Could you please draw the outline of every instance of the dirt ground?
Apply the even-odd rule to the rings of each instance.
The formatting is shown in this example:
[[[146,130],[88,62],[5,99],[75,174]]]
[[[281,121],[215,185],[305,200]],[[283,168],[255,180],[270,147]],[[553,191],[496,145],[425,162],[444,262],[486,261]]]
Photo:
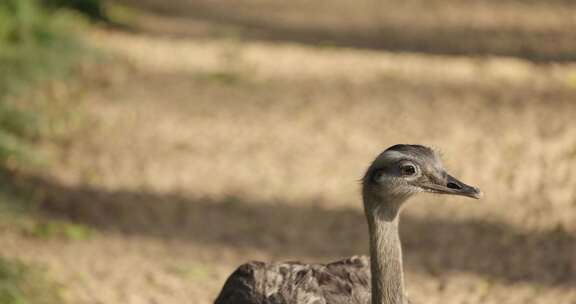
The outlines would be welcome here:
[[[568,61],[574,13],[572,2],[470,1],[478,9],[469,11],[461,1],[430,1],[431,13],[413,9],[424,2],[408,1],[392,16],[387,9],[376,10],[372,19],[365,17],[370,7],[329,6],[325,11],[305,1],[286,2],[249,0],[229,6],[230,2],[139,1],[142,11],[152,8],[162,14],[142,15],[134,31],[102,29],[90,31],[86,40],[118,58],[100,69],[105,81],[92,84],[84,97],[88,128],[66,145],[57,147],[59,160],[47,168],[41,184],[45,192],[43,206],[47,217],[70,219],[98,230],[97,236],[86,240],[37,239],[12,233],[1,233],[4,254],[45,265],[71,303],[139,304],[144,303],[211,303],[228,275],[239,264],[249,260],[292,260],[327,262],[346,256],[367,253],[367,233],[361,207],[358,181],[371,159],[384,148],[395,143],[421,143],[441,150],[448,169],[465,182],[478,186],[487,194],[481,201],[423,195],[408,205],[401,222],[409,296],[416,303],[576,303],[576,65]],[[387,43],[354,45],[353,41],[373,41],[378,32],[356,39],[337,34],[342,14],[349,13],[348,28],[360,32],[365,28],[406,26],[408,35],[429,27],[420,46],[415,38],[398,39],[398,47],[387,50]],[[509,33],[533,33],[537,40],[553,32],[559,38],[557,48],[529,42],[521,49],[503,46],[485,37],[495,28],[508,29],[498,36],[503,42],[518,36]],[[306,19],[298,14],[303,11],[327,13]],[[456,43],[466,30],[477,38]],[[307,28],[320,36],[306,39]],[[434,31],[448,35],[432,39]]]

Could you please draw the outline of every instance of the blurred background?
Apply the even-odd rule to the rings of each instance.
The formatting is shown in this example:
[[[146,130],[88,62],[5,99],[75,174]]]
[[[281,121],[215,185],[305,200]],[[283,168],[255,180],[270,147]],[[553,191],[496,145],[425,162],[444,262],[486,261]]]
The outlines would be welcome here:
[[[576,303],[576,2],[568,0],[320,0],[316,1],[242,0],[2,0],[0,8],[0,303],[199,303],[212,303],[227,276],[240,264],[249,260],[325,262],[367,252],[367,235],[358,182],[369,162],[383,149],[398,142],[430,145],[442,153],[447,168],[464,181],[482,188],[486,196],[479,201],[423,194],[406,208],[401,225],[409,297],[416,303]]]

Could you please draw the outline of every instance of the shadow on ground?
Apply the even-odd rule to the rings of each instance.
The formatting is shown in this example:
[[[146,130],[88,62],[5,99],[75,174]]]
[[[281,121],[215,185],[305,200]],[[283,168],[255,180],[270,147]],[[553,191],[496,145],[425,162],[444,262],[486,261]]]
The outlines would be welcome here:
[[[238,5],[224,5],[219,2],[209,1],[185,1],[177,0],[167,1],[147,0],[143,1],[123,0],[127,3],[141,9],[165,16],[173,21],[182,21],[178,25],[167,28],[162,26],[147,28],[147,32],[176,36],[197,35],[193,25],[186,24],[187,21],[198,21],[206,23],[214,27],[203,34],[214,37],[219,27],[234,29],[234,33],[244,39],[254,40],[295,42],[317,46],[329,46],[381,50],[397,52],[416,52],[441,55],[482,55],[511,56],[538,62],[559,61],[576,61],[576,37],[573,32],[562,28],[538,29],[507,28],[499,26],[484,28],[472,25],[452,24],[446,20],[440,20],[432,26],[419,22],[416,17],[401,18],[400,21],[383,18],[378,21],[378,26],[350,26],[344,17],[340,23],[332,26],[323,26],[305,22],[298,24],[290,24],[276,18],[268,18],[265,10],[260,12],[257,5],[249,10],[238,9]],[[560,7],[564,9],[575,9],[573,4],[563,1],[554,1],[546,5],[553,7]],[[313,12],[306,12],[310,20],[315,19]],[[516,4],[527,5],[522,1],[508,1]],[[367,18],[376,13],[366,11]],[[450,5],[449,1],[441,5]],[[424,11],[430,8],[422,7]]]
[[[299,257],[324,260],[365,253],[367,244],[366,228],[363,213],[358,209],[346,209],[328,210],[313,206],[315,201],[304,206],[291,206],[284,202],[248,202],[237,196],[233,196],[220,200],[186,197],[174,194],[121,191],[107,191],[86,187],[67,187],[42,178],[24,178],[19,181],[44,193],[41,209],[46,215],[68,219],[90,225],[98,229],[131,235],[163,239],[176,239],[198,243],[208,243],[239,248],[256,248],[280,257]],[[551,285],[569,286],[576,283],[574,252],[575,237],[562,231],[551,231],[540,233],[521,232],[507,225],[485,221],[442,221],[435,219],[404,216],[402,226],[403,241],[408,269],[438,276],[451,272],[469,272],[485,276],[489,279],[510,283],[523,282]]]

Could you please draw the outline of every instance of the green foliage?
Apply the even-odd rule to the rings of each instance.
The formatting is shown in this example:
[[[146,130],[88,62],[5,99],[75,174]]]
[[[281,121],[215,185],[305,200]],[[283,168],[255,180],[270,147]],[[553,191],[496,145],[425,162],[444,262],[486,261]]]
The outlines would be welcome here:
[[[58,8],[65,8],[72,9],[78,11],[87,16],[93,20],[102,21],[109,21],[106,12],[105,8],[101,0],[44,0],[44,3],[51,7]]]
[[[82,20],[69,12],[48,10],[39,5],[36,0],[2,0],[0,4],[0,168],[11,168],[16,163],[33,162],[36,158],[32,144],[39,136],[42,130],[43,114],[38,108],[30,107],[31,102],[27,103],[27,107],[16,101],[23,96],[32,88],[43,80],[57,76],[68,70],[79,56],[81,47],[74,39],[71,29],[76,28],[82,24]]]
[[[39,44],[44,45],[56,42],[63,37],[67,25],[69,25],[70,13],[63,11],[50,11],[45,9],[38,4],[36,0],[3,0],[0,4],[0,45],[4,51],[6,47],[13,45],[20,46],[25,44],[30,45],[35,45]]]
[[[0,258],[0,303],[5,304],[49,304],[64,303],[58,292],[58,288],[52,283],[47,280],[44,273],[38,269],[29,266],[17,261],[13,261]]]
[[[4,167],[12,167],[17,162],[30,162],[34,161],[34,156],[32,152],[33,148],[30,144],[29,140],[33,139],[38,132],[37,119],[33,114],[17,110],[8,104],[0,104],[0,164]]]

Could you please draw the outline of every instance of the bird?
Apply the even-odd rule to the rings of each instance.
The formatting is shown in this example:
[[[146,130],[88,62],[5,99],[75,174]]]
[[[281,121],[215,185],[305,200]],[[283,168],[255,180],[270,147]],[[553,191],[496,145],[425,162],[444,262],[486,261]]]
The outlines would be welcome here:
[[[242,264],[229,276],[214,303],[219,304],[404,304],[409,303],[405,291],[401,244],[399,234],[399,218],[406,201],[415,194],[425,192],[463,196],[478,199],[483,195],[479,188],[465,184],[446,172],[438,153],[432,149],[422,145],[398,144],[385,149],[372,162],[361,179],[364,212],[368,225],[370,257],[364,256],[355,256],[327,264],[308,264],[297,262],[276,262],[268,263],[255,261]]]

